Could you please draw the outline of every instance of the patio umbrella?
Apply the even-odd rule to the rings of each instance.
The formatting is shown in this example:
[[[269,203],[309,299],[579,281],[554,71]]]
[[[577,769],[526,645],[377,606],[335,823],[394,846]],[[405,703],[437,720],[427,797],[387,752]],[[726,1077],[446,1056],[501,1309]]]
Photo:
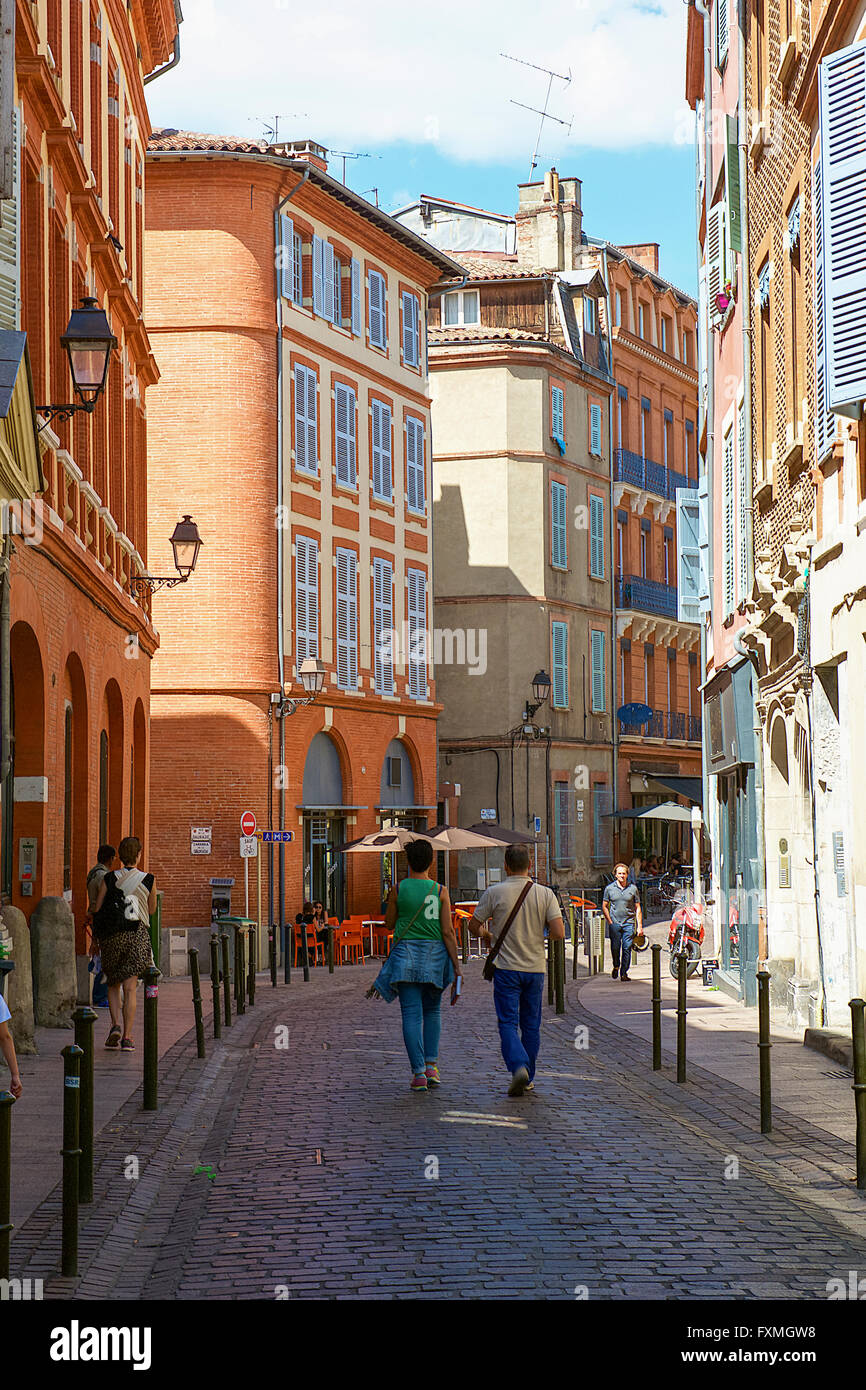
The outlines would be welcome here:
[[[403,850],[408,842],[420,839],[430,839],[430,834],[415,832],[400,826],[370,833],[356,840],[348,842],[338,847],[335,852],[350,853],[372,853],[379,854],[399,852]]]
[[[438,848],[453,851],[477,849],[487,850],[491,847],[503,847],[510,843],[506,839],[487,835],[483,835],[477,831],[456,826],[438,826],[429,830],[426,837]]]
[[[496,841],[502,844],[536,844],[536,836],[526,833],[507,828],[497,823],[489,822],[474,823],[469,829],[476,833],[487,837],[491,842]]]

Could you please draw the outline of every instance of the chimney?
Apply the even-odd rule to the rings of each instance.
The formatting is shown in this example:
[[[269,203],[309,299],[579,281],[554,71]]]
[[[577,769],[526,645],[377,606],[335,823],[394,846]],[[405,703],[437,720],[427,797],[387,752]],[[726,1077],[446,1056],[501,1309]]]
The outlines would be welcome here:
[[[620,249],[650,272],[658,274],[659,268],[659,243],[647,243],[645,244],[621,245]]]
[[[299,141],[282,142],[272,147],[275,153],[288,159],[307,161],[323,173],[327,173],[327,156],[328,152],[326,148],[311,140],[297,140]]]
[[[578,267],[582,235],[581,182],[578,178],[561,178],[554,167],[546,173],[543,182],[520,184],[517,217],[517,249],[519,261],[529,267],[551,271],[571,269]]]

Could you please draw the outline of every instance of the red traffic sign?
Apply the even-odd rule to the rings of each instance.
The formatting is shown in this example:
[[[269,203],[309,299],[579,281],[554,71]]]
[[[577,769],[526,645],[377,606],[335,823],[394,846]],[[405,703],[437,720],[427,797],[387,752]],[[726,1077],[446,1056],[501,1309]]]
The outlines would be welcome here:
[[[244,836],[252,836],[256,833],[257,823],[256,818],[251,811],[247,811],[242,814],[240,822],[241,830]]]

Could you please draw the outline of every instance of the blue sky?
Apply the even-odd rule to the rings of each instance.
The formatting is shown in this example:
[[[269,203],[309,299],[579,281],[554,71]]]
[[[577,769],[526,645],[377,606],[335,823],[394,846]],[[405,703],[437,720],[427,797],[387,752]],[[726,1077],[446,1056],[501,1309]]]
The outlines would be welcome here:
[[[695,291],[693,118],[684,101],[686,7],[681,0],[532,0],[438,0],[435,7],[410,7],[402,0],[322,0],[307,8],[289,0],[184,0],[180,66],[146,88],[153,125],[257,138],[278,114],[280,139],[313,138],[332,150],[367,152],[381,157],[347,161],[346,182],[360,193],[377,186],[380,206],[390,211],[426,192],[507,213],[516,208],[518,182],[526,180],[539,118],[514,103],[543,107],[549,79],[531,63],[572,77],[570,82],[552,80],[548,111],[566,124],[545,123],[536,177],[554,163],[561,174],[582,178],[585,229],[615,242],[659,241],[662,273],[682,288]],[[334,159],[330,171],[341,178],[341,160]]]

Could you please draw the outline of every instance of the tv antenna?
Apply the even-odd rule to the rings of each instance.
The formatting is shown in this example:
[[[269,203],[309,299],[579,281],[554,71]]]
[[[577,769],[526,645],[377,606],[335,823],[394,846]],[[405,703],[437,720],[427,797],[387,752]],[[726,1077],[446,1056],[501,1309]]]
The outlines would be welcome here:
[[[346,159],[377,158],[382,159],[381,155],[362,152],[349,152],[333,150],[329,150],[329,154],[342,159],[342,183],[346,185]]]
[[[508,60],[529,67],[547,74],[549,79],[544,108],[538,108],[510,99],[511,103],[520,107],[534,112],[540,116],[539,128],[532,156],[529,173],[530,182],[537,164],[537,158],[545,120],[550,120],[567,127],[567,132],[571,133],[573,121],[567,122],[551,114],[547,109],[551,95],[552,83],[554,79],[561,81],[567,86],[571,83],[572,77],[570,69],[567,75],[560,74],[547,68],[500,52],[500,55]]]
[[[378,210],[379,206],[379,201],[378,190],[377,186],[372,188],[364,191],[364,193],[360,196],[365,197],[367,193],[373,193],[375,200],[375,205]]]
[[[279,121],[289,119],[310,119],[310,113],[285,113],[266,118],[247,118],[251,120],[255,120],[262,125],[264,138],[268,139],[270,143],[275,145],[278,141]]]

